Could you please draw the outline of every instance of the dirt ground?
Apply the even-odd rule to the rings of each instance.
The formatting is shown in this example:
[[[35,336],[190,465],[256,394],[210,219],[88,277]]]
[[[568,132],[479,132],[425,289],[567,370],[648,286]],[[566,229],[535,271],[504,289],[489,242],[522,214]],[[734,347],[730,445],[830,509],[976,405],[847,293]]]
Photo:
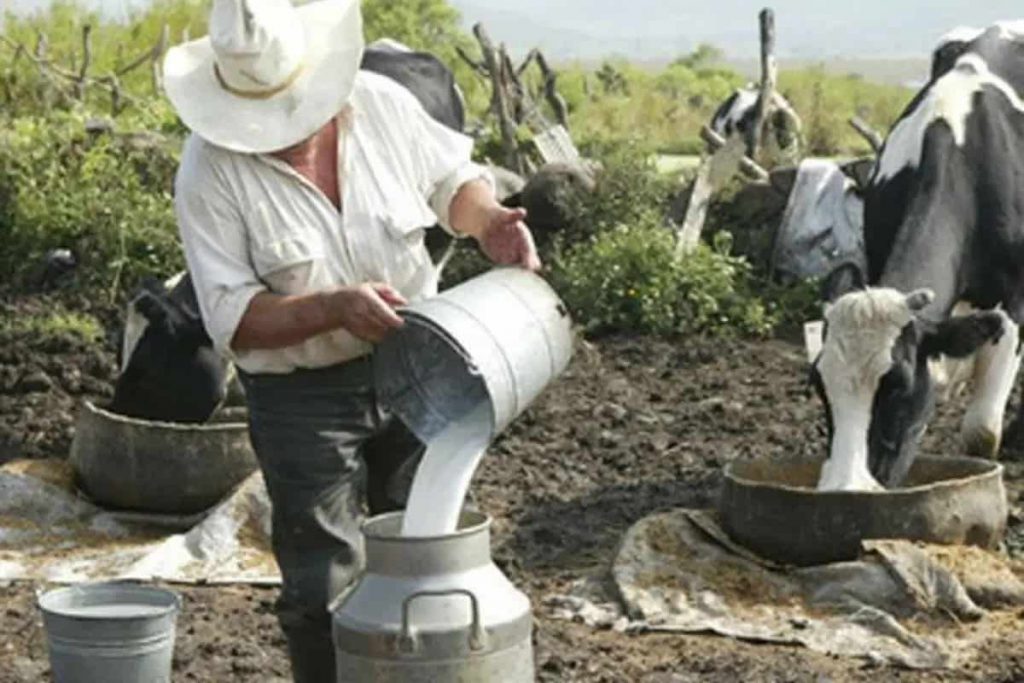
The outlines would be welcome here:
[[[475,500],[494,517],[495,562],[533,599],[537,671],[539,681],[615,681],[649,683],[686,683],[692,681],[1024,681],[1024,609],[1019,638],[989,642],[965,671],[914,673],[814,653],[800,648],[742,643],[714,636],[624,635],[551,619],[544,601],[587,573],[600,572],[611,561],[620,537],[633,522],[650,513],[678,506],[710,506],[714,503],[722,466],[733,459],[819,453],[826,446],[819,405],[807,385],[801,347],[788,341],[740,342],[689,340],[672,344],[648,339],[615,339],[580,344],[572,367],[491,449],[475,479]],[[0,462],[16,457],[63,456],[68,452],[76,404],[84,397],[107,397],[115,370],[110,341],[102,348],[68,340],[37,341],[14,335],[0,336]],[[288,669],[283,642],[272,613],[274,589],[242,587],[179,588],[185,598],[174,661],[175,681],[287,681]],[[47,681],[45,641],[33,602],[38,586],[18,584],[0,588],[0,683]],[[923,447],[929,453],[954,453],[958,404],[943,405]],[[1011,546],[1019,550],[1024,533],[1020,479],[1010,479]],[[16,315],[47,303],[0,300],[0,315]],[[116,310],[97,311],[104,322],[116,321]]]

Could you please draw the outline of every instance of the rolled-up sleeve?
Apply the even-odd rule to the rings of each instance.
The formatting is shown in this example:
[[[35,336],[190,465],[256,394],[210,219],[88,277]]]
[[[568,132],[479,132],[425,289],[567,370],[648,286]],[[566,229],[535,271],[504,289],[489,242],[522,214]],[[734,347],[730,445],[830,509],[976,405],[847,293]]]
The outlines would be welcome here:
[[[414,150],[416,154],[417,170],[427,199],[441,226],[452,235],[459,236],[451,227],[450,216],[451,203],[463,185],[474,180],[485,180],[494,190],[495,184],[493,176],[487,168],[472,161],[471,156],[474,142],[472,138],[452,130],[436,121],[420,106],[413,106],[411,111]]]
[[[217,351],[228,358],[234,358],[231,347],[237,328],[253,297],[266,289],[257,276],[250,262],[244,219],[226,184],[215,170],[211,157],[215,152],[194,136],[186,143],[175,184],[175,212],[189,270],[192,277],[205,327]]]

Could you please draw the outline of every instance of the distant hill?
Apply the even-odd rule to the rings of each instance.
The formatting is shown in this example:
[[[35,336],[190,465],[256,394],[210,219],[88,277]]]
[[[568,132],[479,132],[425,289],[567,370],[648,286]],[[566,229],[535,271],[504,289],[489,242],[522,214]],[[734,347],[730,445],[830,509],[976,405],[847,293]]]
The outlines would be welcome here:
[[[869,81],[889,85],[902,85],[916,89],[926,81],[930,63],[928,59],[910,58],[875,59],[832,58],[824,60],[780,59],[780,68],[785,69],[795,69],[822,66],[827,73],[858,75]],[[727,60],[728,65],[752,80],[759,78],[760,68],[759,61],[754,59],[740,60]]]
[[[654,62],[669,60],[706,41],[720,47],[733,59],[748,60],[758,54],[757,10],[765,4],[748,0],[719,0],[699,3],[673,0],[450,0],[462,13],[467,26],[482,20],[495,40],[506,42],[516,53],[537,45],[545,50],[553,60],[596,60],[611,55],[626,56],[633,60]],[[861,70],[869,56],[886,80],[913,78],[914,67],[897,66],[901,61],[925,60],[939,37],[951,28],[962,25],[985,25],[1001,19],[1024,15],[1024,8],[1015,0],[943,0],[862,0],[840,3],[817,0],[789,0],[776,4],[779,56],[787,60],[842,62],[846,60]]]

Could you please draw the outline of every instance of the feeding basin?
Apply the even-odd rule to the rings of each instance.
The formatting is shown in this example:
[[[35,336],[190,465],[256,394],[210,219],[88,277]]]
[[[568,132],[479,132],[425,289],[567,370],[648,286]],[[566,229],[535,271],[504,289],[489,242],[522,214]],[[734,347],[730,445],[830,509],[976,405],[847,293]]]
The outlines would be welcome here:
[[[71,459],[78,485],[87,496],[100,505],[118,509],[167,514],[191,514],[205,510],[218,502],[253,472],[258,465],[250,444],[243,408],[219,411],[208,424],[163,423],[120,416],[87,401],[79,415],[72,445]]]
[[[992,461],[960,457],[919,457],[913,464],[904,487],[882,491],[860,492],[820,492],[815,489],[823,460],[757,460],[730,463],[725,469],[725,479],[719,503],[722,526],[734,540],[768,560],[802,566],[857,559],[864,539],[903,539],[948,545],[962,544],[994,549],[1004,536],[1008,514],[1002,466]]]

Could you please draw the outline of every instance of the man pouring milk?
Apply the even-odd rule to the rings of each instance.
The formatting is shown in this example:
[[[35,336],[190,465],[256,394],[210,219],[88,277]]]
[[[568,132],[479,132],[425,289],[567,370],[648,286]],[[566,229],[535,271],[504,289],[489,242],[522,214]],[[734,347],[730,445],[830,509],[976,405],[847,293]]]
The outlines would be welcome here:
[[[361,565],[359,528],[367,507],[372,515],[401,507],[404,493],[391,483],[396,472],[422,453],[422,444],[377,404],[369,357],[373,344],[403,324],[395,308],[436,293],[436,274],[423,241],[423,227],[439,223],[456,236],[472,236],[492,262],[535,269],[540,265],[522,210],[507,210],[496,201],[490,174],[470,160],[472,140],[437,124],[407,90],[382,76],[359,71],[363,42],[359,0],[319,0],[296,8],[287,0],[214,0],[208,37],[172,48],[165,61],[166,93],[190,131],[177,176],[175,204],[181,237],[206,328],[217,349],[235,362],[248,397],[250,435],[273,502],[273,549],[284,578],[278,608],[296,681],[321,683],[335,680],[328,601],[354,579]]]

